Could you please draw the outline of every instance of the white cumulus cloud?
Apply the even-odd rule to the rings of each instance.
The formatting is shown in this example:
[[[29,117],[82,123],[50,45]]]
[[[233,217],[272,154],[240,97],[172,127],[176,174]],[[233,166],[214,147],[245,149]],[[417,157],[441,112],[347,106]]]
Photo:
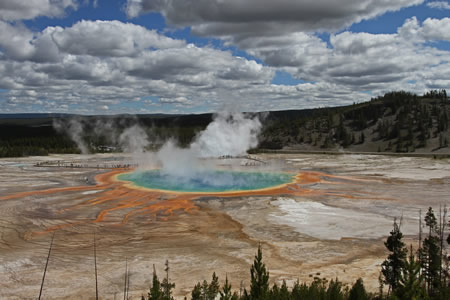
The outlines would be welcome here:
[[[0,3],[0,20],[8,21],[21,20],[33,19],[37,17],[43,16],[52,17],[62,17],[68,8],[74,9],[78,9],[78,2],[75,0],[2,0]]]
[[[5,112],[22,111],[36,111],[36,105],[43,111],[61,111],[74,110],[78,113],[113,113],[156,112],[217,111],[228,105],[236,110],[251,111],[294,109],[349,104],[369,99],[387,91],[404,89],[420,93],[432,88],[449,88],[450,68],[450,52],[436,47],[437,41],[449,41],[450,18],[439,19],[429,18],[421,22],[414,17],[406,20],[394,33],[384,34],[344,31],[330,33],[330,40],[324,40],[314,33],[303,28],[339,27],[355,21],[422,1],[382,1],[384,8],[377,2],[365,0],[352,7],[345,0],[341,9],[314,12],[310,6],[308,13],[318,15],[317,24],[297,14],[303,2],[294,4],[287,0],[279,1],[279,9],[267,2],[274,11],[273,17],[265,6],[256,6],[255,12],[239,1],[198,1],[206,5],[225,5],[225,9],[208,15],[194,2],[190,8],[176,0],[172,0],[173,7],[168,7],[165,0],[154,1],[128,1],[128,11],[136,9],[135,15],[150,11],[162,11],[167,20],[176,26],[192,26],[193,30],[204,30],[221,39],[224,46],[199,46],[135,24],[118,21],[80,21],[68,27],[50,26],[41,31],[32,31],[19,22],[0,21],[0,89],[6,90],[1,94],[0,110]],[[287,72],[302,83],[294,85],[277,85],[271,83],[277,71]],[[331,1],[319,0],[311,7],[324,8]],[[234,47],[249,54],[242,57],[231,51]],[[186,16],[178,15],[179,8],[186,11]],[[289,3],[294,14],[286,12]]]
[[[431,1],[433,2],[428,2],[427,5],[428,7],[433,8],[445,10],[450,10],[450,4],[448,2],[444,1]]]

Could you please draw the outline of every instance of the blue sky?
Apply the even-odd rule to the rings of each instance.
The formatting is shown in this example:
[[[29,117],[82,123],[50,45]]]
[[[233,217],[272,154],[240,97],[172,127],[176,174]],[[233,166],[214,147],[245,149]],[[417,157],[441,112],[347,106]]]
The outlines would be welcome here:
[[[450,88],[450,4],[446,1],[401,0],[389,1],[369,0],[355,1],[343,0],[336,8],[334,0],[284,0],[277,2],[266,0],[163,0],[159,1],[143,0],[62,0],[48,1],[4,0],[0,5],[0,109],[3,113],[26,112],[62,112],[88,114],[142,113],[190,113],[213,112],[228,108],[249,111],[292,109],[342,105],[364,101],[388,91],[404,89],[420,94],[432,88]]]

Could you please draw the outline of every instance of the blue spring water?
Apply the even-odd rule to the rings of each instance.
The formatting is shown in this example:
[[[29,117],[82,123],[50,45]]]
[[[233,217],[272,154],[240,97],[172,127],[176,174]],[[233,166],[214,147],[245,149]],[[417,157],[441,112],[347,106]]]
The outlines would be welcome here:
[[[222,192],[245,191],[262,189],[272,187],[291,182],[293,179],[293,174],[281,173],[251,172],[223,171],[221,170],[210,171],[206,171],[187,177],[175,176],[167,174],[160,170],[153,170],[149,171],[137,171],[119,175],[118,179],[131,182],[137,186],[151,189],[155,189],[178,192],[208,192],[213,193]]]

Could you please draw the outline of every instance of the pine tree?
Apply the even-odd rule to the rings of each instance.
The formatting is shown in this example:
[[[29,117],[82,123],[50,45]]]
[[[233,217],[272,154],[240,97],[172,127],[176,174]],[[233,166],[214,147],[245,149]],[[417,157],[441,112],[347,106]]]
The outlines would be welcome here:
[[[290,297],[290,293],[289,291],[285,280],[284,279],[280,289],[280,300],[288,300],[292,297]]]
[[[266,270],[265,264],[262,261],[262,255],[261,244],[259,244],[258,249],[257,255],[255,257],[254,262],[250,270],[251,276],[250,295],[249,293],[250,299],[255,300],[267,299],[268,294],[269,290],[269,274]]]
[[[340,300],[344,300],[345,298],[344,294],[342,290],[342,283],[337,279],[335,280],[331,280],[328,286],[327,293],[327,299]]]
[[[208,283],[205,279],[202,284],[199,282],[195,285],[191,293],[191,296],[193,300],[214,300],[219,292],[220,286],[218,282],[218,278],[214,272],[212,276],[212,278],[211,283]],[[228,289],[228,279],[226,279],[227,290],[230,294],[230,297],[231,297],[231,286],[229,286],[229,292]],[[232,298],[225,298],[228,299],[232,299]]]
[[[450,233],[447,238],[447,242],[450,246]],[[449,220],[448,227],[450,227],[450,222]],[[450,212],[450,209],[449,210]]]
[[[384,287],[383,275],[381,271],[378,278],[379,286],[379,293],[377,298],[375,299],[384,299],[383,293]]]
[[[292,294],[291,292],[292,299],[297,300],[309,299],[305,296],[308,294],[308,288],[305,283],[301,284],[300,284],[298,280],[297,280],[292,289]]]
[[[326,280],[321,279],[317,277],[316,276],[314,280],[311,284],[308,289],[308,292],[306,296],[306,299],[325,299],[326,297]]]
[[[200,300],[202,299],[201,295],[202,287],[201,289],[201,284],[199,283],[197,283],[194,287],[191,293],[191,299],[194,300]]]
[[[171,292],[175,287],[175,283],[170,283],[169,278],[169,262],[167,259],[165,264],[166,268],[165,269],[166,273],[166,277],[161,284],[161,287],[163,291],[163,299],[170,300],[174,298],[171,296]]]
[[[208,299],[210,300],[214,300],[219,292],[220,286],[218,282],[218,278],[215,273],[216,272],[213,272],[212,279],[210,284],[208,288]]]
[[[153,267],[153,273],[152,286],[149,293],[148,294],[148,300],[160,300],[164,299],[163,296],[163,292],[161,286],[161,284],[158,278],[156,272],[154,264]]]
[[[281,287],[277,287],[279,286],[275,283],[269,293],[269,299],[274,300],[289,300],[291,299],[291,295],[289,291],[285,280],[283,280]]]
[[[411,245],[409,257],[406,262],[400,279],[399,286],[394,295],[401,299],[428,299],[428,297],[425,288],[425,283],[423,277],[420,273],[420,262],[415,258]]]
[[[429,229],[429,233],[427,238],[423,242],[422,249],[420,249],[420,259],[423,272],[427,286],[427,290],[429,295],[434,295],[438,291],[440,284],[439,272],[441,267],[440,252],[440,241],[438,236],[436,236],[437,230],[437,220],[431,207],[429,207],[428,211],[425,217],[425,221],[426,225]]]
[[[171,295],[172,291],[175,287],[175,283],[171,283],[165,278],[164,277],[162,284],[161,282],[161,286],[163,290],[163,297],[162,299],[172,300],[173,298]]]
[[[394,219],[394,227],[385,243],[386,248],[391,252],[388,256],[386,260],[382,264],[382,272],[385,279],[385,283],[388,284],[393,292],[397,289],[401,275],[402,270],[404,266],[407,251],[404,244],[402,240],[403,235],[400,230],[400,227]]]
[[[439,243],[439,247],[440,251],[439,256],[440,267],[439,268],[439,276],[440,294],[444,291],[446,283],[445,277],[446,269],[446,256],[444,252],[445,246],[444,247],[445,240],[445,236],[444,236],[446,229],[446,227],[447,207],[445,205],[444,208],[440,207],[439,212],[439,221],[437,233],[438,233]]]
[[[201,286],[201,299],[206,300],[208,299],[209,284],[208,283],[206,280],[204,280]]]
[[[231,290],[232,286],[231,285],[228,281],[228,277],[226,275],[226,279],[221,291],[219,292],[220,294],[220,300],[231,300],[232,298],[232,294]]]
[[[349,294],[348,300],[369,300],[369,297],[366,291],[364,286],[363,281],[361,278],[359,278],[352,287]]]
[[[272,300],[279,300],[280,298],[280,291],[278,286],[275,282],[274,284],[269,292],[269,296],[268,298]]]

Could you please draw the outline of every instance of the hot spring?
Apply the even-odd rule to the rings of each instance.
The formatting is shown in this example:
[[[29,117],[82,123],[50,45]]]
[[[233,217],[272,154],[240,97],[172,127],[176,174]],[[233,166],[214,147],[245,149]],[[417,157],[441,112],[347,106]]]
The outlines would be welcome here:
[[[128,181],[138,187],[175,192],[202,193],[234,192],[256,190],[271,188],[292,182],[294,178],[294,174],[282,173],[256,172],[247,172],[222,170],[204,171],[187,177],[181,176],[176,176],[166,173],[161,170],[151,170],[149,171],[138,171],[122,174],[118,176],[118,180]]]

